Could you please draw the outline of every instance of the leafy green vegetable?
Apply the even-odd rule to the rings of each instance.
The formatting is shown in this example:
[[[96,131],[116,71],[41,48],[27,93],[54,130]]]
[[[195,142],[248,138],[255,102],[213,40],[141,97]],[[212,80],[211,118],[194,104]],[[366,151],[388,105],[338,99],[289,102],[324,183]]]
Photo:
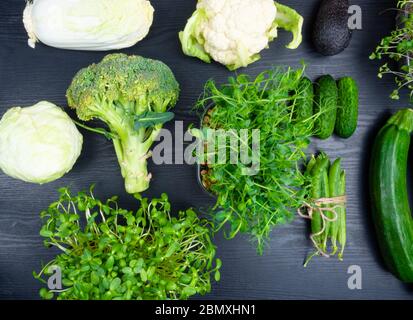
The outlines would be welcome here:
[[[237,141],[238,145],[248,145],[248,153],[259,158],[259,168],[254,168],[253,162],[249,165],[238,163],[211,161],[219,152],[218,147],[208,153],[209,160],[203,168],[202,175],[204,185],[218,197],[214,216],[219,229],[229,224],[229,232],[225,233],[228,238],[233,238],[239,233],[248,233],[256,243],[258,253],[262,254],[266,240],[275,226],[291,221],[296,210],[301,207],[308,196],[308,191],[306,177],[300,172],[300,166],[306,158],[305,151],[313,134],[314,122],[318,115],[297,119],[295,110],[297,102],[308,96],[299,85],[305,69],[293,70],[289,68],[271,70],[262,73],[252,80],[248,75],[241,75],[230,79],[228,83],[219,88],[212,80],[206,83],[204,96],[196,105],[200,109],[213,105],[204,120],[203,126],[212,129],[220,129],[226,131],[248,129],[248,137],[244,138],[240,135]],[[255,154],[251,141],[254,129],[260,129],[260,152]],[[258,169],[255,175],[245,175],[247,169]],[[227,145],[227,152],[230,153],[230,146]],[[196,133],[202,137],[202,131]]]
[[[302,29],[304,21],[303,17],[296,11],[289,7],[276,2],[275,3],[277,10],[277,15],[274,21],[273,28],[275,29],[279,27],[287,31],[291,32],[293,36],[293,40],[287,45],[287,48],[294,49],[298,48],[302,41]]]
[[[135,131],[136,130],[138,130],[142,128],[148,128],[153,127],[160,124],[163,124],[170,121],[174,119],[174,114],[171,112],[166,112],[160,113],[147,111],[141,115],[137,115],[134,120]]]
[[[209,54],[205,50],[203,46],[205,42],[201,33],[201,29],[202,28],[198,27],[207,21],[207,17],[204,9],[200,9],[195,11],[191,18],[189,19],[185,28],[185,31],[181,31],[179,34],[179,38],[181,42],[183,51],[186,55],[199,58],[201,60],[207,63],[211,63],[211,58]]]
[[[215,281],[219,281],[221,261],[215,258],[216,249],[211,240],[210,222],[198,218],[196,213],[191,209],[179,212],[177,218],[170,215],[170,204],[165,194],[160,198],[149,201],[145,198],[136,195],[141,207],[135,212],[119,208],[115,196],[103,203],[94,197],[92,187],[89,193],[81,192],[76,196],[72,196],[67,188],[59,189],[60,199],[50,205],[48,209],[41,213],[44,223],[40,233],[45,238],[44,245],[58,247],[62,252],[46,265],[39,274],[34,273],[35,277],[44,282],[43,276],[50,274],[49,266],[58,266],[61,270],[64,289],[55,291],[42,288],[39,295],[46,299],[52,299],[56,293],[58,299],[127,299],[186,299],[195,294],[205,294],[211,290],[210,276],[214,273]]]
[[[147,159],[150,155],[150,148],[161,130],[163,123],[171,119],[171,113],[165,113],[168,109],[174,107],[179,95],[179,85],[169,67],[159,61],[148,59],[138,56],[128,56],[124,54],[109,54],[100,63],[92,65],[78,72],[67,91],[67,97],[69,106],[75,109],[79,118],[85,122],[97,118],[106,123],[111,133],[110,137],[113,141],[125,182],[126,191],[132,194],[145,191],[149,186],[151,177],[147,169]],[[109,137],[105,130],[98,129],[94,130]]]
[[[388,73],[394,75],[397,88],[391,93],[391,98],[398,100],[400,97],[400,90],[407,87],[410,91],[409,97],[412,102],[413,100],[413,65],[410,60],[413,58],[413,11],[411,1],[404,0],[399,2],[398,0],[397,9],[401,18],[401,22],[391,34],[383,38],[374,52],[370,55],[370,59],[375,60],[373,59],[381,60],[386,57],[394,61],[399,65],[403,65],[397,70],[393,70],[391,66],[387,63],[384,63],[379,70],[378,77],[381,78]]]

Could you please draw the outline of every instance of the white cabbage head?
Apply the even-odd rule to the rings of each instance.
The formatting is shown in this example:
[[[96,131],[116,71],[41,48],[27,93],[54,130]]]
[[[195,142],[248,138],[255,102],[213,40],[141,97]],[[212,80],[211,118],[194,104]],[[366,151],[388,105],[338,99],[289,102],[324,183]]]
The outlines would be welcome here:
[[[36,42],[40,41],[49,46],[65,49],[101,51],[125,48],[133,46],[147,35],[152,24],[154,10],[149,1],[145,0],[32,0],[27,3],[23,16],[23,21],[29,37],[29,45],[34,48]]]
[[[62,109],[51,103],[44,101],[30,107],[16,107],[9,109],[0,121],[0,169],[6,174],[14,178],[28,182],[41,184],[57,180],[72,169],[81,152],[83,142],[83,138],[72,120]]]

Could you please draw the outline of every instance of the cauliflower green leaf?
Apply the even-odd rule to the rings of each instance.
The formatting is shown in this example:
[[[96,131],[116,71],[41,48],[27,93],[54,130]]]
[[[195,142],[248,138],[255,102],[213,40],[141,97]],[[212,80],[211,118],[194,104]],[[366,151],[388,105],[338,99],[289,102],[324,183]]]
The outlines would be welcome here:
[[[302,16],[298,14],[295,10],[287,6],[277,3],[275,3],[277,10],[277,14],[276,18],[274,22],[274,28],[279,27],[293,33],[293,39],[286,47],[290,49],[296,49],[301,44],[302,40],[302,29],[304,20]]]
[[[203,61],[207,63],[211,63],[211,58],[209,54],[205,50],[203,46],[205,42],[203,38],[201,33],[200,26],[206,19],[206,15],[204,10],[200,9],[195,11],[191,18],[189,19],[187,24],[184,30],[179,33],[179,37],[182,45],[182,49],[185,54],[189,56],[196,57]]]

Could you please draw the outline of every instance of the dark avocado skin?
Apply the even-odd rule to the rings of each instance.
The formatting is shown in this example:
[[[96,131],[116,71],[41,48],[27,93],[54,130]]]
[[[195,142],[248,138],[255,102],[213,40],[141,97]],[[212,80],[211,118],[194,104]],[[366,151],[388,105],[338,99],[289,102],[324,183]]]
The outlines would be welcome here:
[[[323,0],[318,12],[313,31],[313,42],[317,51],[322,54],[328,56],[335,55],[343,51],[350,43],[352,32],[348,27],[348,20],[349,18],[348,9],[350,5],[348,0]]]

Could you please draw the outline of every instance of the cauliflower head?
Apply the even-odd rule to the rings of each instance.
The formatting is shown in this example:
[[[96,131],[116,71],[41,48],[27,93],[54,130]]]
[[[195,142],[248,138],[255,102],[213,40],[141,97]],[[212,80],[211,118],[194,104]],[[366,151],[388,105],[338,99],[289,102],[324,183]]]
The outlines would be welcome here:
[[[209,63],[212,59],[225,65],[231,70],[246,66],[260,59],[259,53],[268,46],[269,42],[277,37],[277,28],[280,27],[293,32],[293,40],[287,47],[293,49],[298,47],[302,39],[301,32],[303,19],[297,12],[290,8],[276,3],[272,0],[198,0],[197,9],[189,20],[184,30],[179,35],[184,53],[189,56],[197,57],[205,62]]]

